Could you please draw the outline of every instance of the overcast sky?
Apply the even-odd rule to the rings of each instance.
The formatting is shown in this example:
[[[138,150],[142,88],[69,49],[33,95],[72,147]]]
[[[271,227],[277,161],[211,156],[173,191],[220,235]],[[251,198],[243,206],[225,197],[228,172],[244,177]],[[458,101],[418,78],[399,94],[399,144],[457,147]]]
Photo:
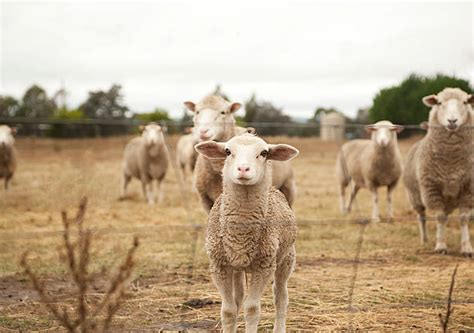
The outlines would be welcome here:
[[[51,95],[59,88],[62,79],[68,92],[67,103],[73,108],[86,99],[88,90],[107,89],[114,82],[122,85],[126,103],[133,111],[148,111],[157,106],[165,107],[175,116],[181,115],[183,100],[197,100],[214,89],[215,84],[220,83],[232,100],[243,102],[254,92],[262,99],[270,101],[293,117],[309,117],[317,106],[333,106],[352,116],[358,108],[369,106],[374,95],[380,88],[395,84],[412,72],[422,74],[447,73],[473,80],[473,2],[455,3],[317,3],[313,1],[280,1],[255,3],[240,1],[197,1],[187,1],[82,3],[78,2],[1,2],[0,93],[21,97],[25,89],[33,83],[44,86]]]

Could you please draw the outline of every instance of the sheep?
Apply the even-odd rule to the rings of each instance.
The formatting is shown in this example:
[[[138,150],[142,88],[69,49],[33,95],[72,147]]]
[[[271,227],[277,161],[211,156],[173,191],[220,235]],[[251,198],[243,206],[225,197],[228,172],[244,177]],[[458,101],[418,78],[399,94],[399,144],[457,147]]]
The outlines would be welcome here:
[[[153,191],[153,180],[156,180],[159,194],[158,202],[162,202],[164,194],[163,192],[162,183],[165,177],[168,166],[168,151],[165,144],[162,128],[156,123],[150,123],[144,126],[139,126],[142,132],[141,136],[135,138],[130,141],[125,148],[122,167],[123,173],[121,195],[122,199],[126,197],[126,189],[133,176],[141,181],[144,195],[149,205],[155,202]]]
[[[181,171],[182,175],[185,181],[187,174],[191,175],[193,173],[198,155],[194,148],[194,146],[197,142],[192,132],[192,128],[189,129],[189,134],[184,135],[178,140],[176,148],[176,162],[178,167]]]
[[[276,313],[274,332],[285,332],[288,299],[287,282],[293,270],[296,258],[295,245],[297,229],[295,216],[284,195],[272,185],[272,161],[289,160],[297,156],[299,152],[296,148],[283,144],[272,145],[251,134],[245,134],[233,138],[226,142],[205,141],[196,145],[196,151],[210,159],[224,161],[223,174],[223,192],[217,199],[209,214],[205,244],[207,254],[209,258],[211,276],[222,298],[221,317],[224,332],[235,332],[239,309],[244,297],[244,274],[250,274],[248,285],[248,294],[243,305],[246,332],[257,332],[260,310],[260,300],[266,286],[272,279]]]
[[[447,253],[445,233],[448,215],[458,208],[460,213],[461,245],[461,252],[464,256],[471,257],[473,252],[469,234],[468,223],[473,205],[473,160],[473,113],[471,104],[474,104],[474,96],[467,93],[458,88],[446,88],[436,95],[425,96],[422,100],[425,105],[432,107],[429,116],[427,134],[410,149],[406,157],[405,166],[405,172],[403,179],[411,205],[418,215],[421,244],[427,243],[426,220],[426,210],[433,210],[436,216],[437,226],[436,243],[434,251],[443,254]]]
[[[221,97],[214,95],[210,95],[205,97],[202,101],[196,104],[192,102],[188,101],[184,103],[187,109],[194,113],[194,133],[196,140],[201,142],[208,140],[219,142],[223,142],[228,140],[236,135],[255,132],[255,129],[251,128],[244,129],[235,125],[234,113],[241,108],[241,103],[230,103]],[[221,173],[223,166],[223,160],[210,160],[199,154],[196,163],[194,177],[194,187],[199,194],[202,205],[206,212],[209,212],[215,201],[222,191],[222,177]],[[291,207],[296,197],[296,186],[291,165],[287,162],[278,162],[273,165],[273,174],[274,180],[273,185],[284,193]]]
[[[378,204],[378,187],[387,186],[388,219],[393,220],[392,193],[396,186],[402,173],[402,162],[397,140],[397,134],[403,130],[402,126],[393,124],[389,121],[380,121],[372,125],[368,125],[366,129],[371,135],[371,140],[353,140],[344,144],[341,149],[338,155],[336,165],[336,174],[340,187],[340,207],[343,214],[350,212],[354,200],[360,188],[367,188],[372,192],[373,202],[373,209],[371,218],[373,222],[381,222]],[[352,190],[347,209],[345,205],[345,189],[352,180]]]
[[[4,187],[5,191],[8,190],[9,183],[15,172],[17,167],[16,152],[14,145],[15,141],[14,136],[17,130],[6,125],[0,125],[0,179],[4,178]]]

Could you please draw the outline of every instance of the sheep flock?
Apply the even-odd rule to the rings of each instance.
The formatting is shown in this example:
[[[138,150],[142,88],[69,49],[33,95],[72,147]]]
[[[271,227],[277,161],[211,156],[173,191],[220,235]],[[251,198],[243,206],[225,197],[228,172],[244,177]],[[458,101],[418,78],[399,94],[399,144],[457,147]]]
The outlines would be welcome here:
[[[255,128],[239,127],[234,114],[243,106],[237,102],[230,102],[218,95],[210,95],[197,102],[185,101],[184,105],[193,115],[193,127],[188,128],[175,147],[168,147],[166,128],[159,123],[149,123],[139,127],[140,134],[124,146],[120,179],[120,200],[127,200],[127,188],[132,179],[137,179],[141,184],[145,201],[151,205],[163,203],[166,192],[163,185],[170,167],[175,166],[183,182],[193,188],[207,216],[205,247],[209,260],[210,274],[221,298],[221,319],[224,332],[237,332],[239,310],[243,309],[246,332],[258,332],[262,294],[267,285],[273,284],[275,315],[274,332],[285,332],[287,309],[291,296],[288,292],[287,284],[296,263],[297,220],[293,208],[298,198],[294,170],[290,161],[299,154],[298,148],[283,143],[271,144],[259,137]],[[392,193],[396,187],[403,185],[407,194],[407,199],[417,216],[421,244],[428,242],[427,224],[433,215],[437,224],[434,253],[447,254],[446,229],[448,218],[456,210],[461,233],[460,253],[467,258],[473,257],[469,226],[474,210],[474,160],[473,137],[474,127],[473,96],[457,88],[446,88],[436,94],[425,96],[421,102],[431,108],[428,120],[421,125],[427,132],[403,158],[398,145],[398,136],[404,130],[404,126],[384,120],[365,126],[368,138],[350,140],[340,146],[332,175],[337,181],[341,214],[347,214],[353,210],[358,192],[362,189],[370,191],[372,199],[371,222],[378,223],[384,220],[392,223],[396,217]],[[0,124],[0,175],[6,196],[9,190],[10,181],[17,171],[17,154],[15,148],[15,128]],[[387,212],[381,213],[379,207],[379,191],[386,187]]]

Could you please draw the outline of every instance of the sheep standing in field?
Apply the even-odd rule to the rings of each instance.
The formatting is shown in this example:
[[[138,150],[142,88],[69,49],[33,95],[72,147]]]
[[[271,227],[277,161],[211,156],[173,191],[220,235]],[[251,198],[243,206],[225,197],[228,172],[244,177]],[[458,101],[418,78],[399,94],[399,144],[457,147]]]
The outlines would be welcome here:
[[[165,143],[162,129],[157,123],[150,123],[145,126],[139,126],[142,131],[142,135],[131,140],[127,145],[124,152],[123,163],[123,177],[121,198],[125,198],[127,187],[133,176],[141,181],[144,195],[150,205],[155,202],[153,191],[153,181],[156,180],[159,194],[159,202],[163,201],[163,194],[162,183],[165,177],[168,165],[168,152]]]
[[[4,186],[5,190],[9,190],[8,189],[9,182],[13,176],[16,169],[16,151],[14,145],[15,141],[13,136],[16,132],[16,128],[11,128],[6,125],[0,125],[0,179],[4,178]]]
[[[209,257],[211,274],[222,298],[221,317],[224,332],[235,332],[239,310],[244,294],[244,273],[249,273],[248,294],[243,305],[246,332],[257,332],[260,310],[260,301],[266,285],[273,279],[273,288],[276,313],[274,332],[284,332],[288,302],[287,282],[295,264],[295,244],[297,230],[295,216],[283,194],[272,186],[272,172],[271,161],[279,161],[290,160],[298,154],[298,150],[291,146],[282,144],[272,145],[251,134],[246,134],[232,138],[227,142],[220,143],[209,141],[198,144],[195,150],[212,160],[224,160],[223,177],[223,191],[213,206],[208,218],[206,242],[206,250]]]
[[[185,181],[187,174],[192,175],[194,170],[197,158],[198,153],[194,149],[195,144],[198,142],[192,132],[193,129],[191,128],[188,134],[181,136],[177,143],[176,152],[176,160],[178,168],[179,168]]]
[[[426,225],[426,209],[434,210],[437,217],[437,231],[435,251],[439,253],[447,253],[445,234],[448,215],[458,208],[460,212],[461,244],[461,253],[472,258],[473,252],[468,228],[468,224],[474,198],[472,182],[474,153],[473,138],[473,114],[471,105],[474,101],[474,97],[457,88],[446,88],[436,95],[430,95],[423,98],[423,102],[431,108],[426,136],[411,148],[406,158],[404,180],[411,204],[418,214],[420,233],[422,243],[427,242]]]
[[[395,125],[388,121],[380,121],[372,125],[367,126],[366,129],[371,135],[371,140],[353,140],[344,144],[339,153],[336,164],[336,173],[340,186],[340,204],[342,213],[346,213],[350,211],[354,200],[360,188],[367,188],[372,192],[373,202],[372,221],[376,222],[380,222],[380,216],[378,202],[378,187],[387,186],[387,191],[388,215],[389,219],[393,219],[392,193],[395,188],[402,173],[402,163],[396,135],[403,130],[403,126]],[[352,189],[348,207],[345,206],[345,189],[352,181]]]
[[[197,104],[188,101],[184,103],[187,108],[194,113],[193,119],[194,123],[194,128],[193,133],[196,139],[201,142],[207,140],[219,142],[224,142],[237,135],[244,134],[247,130],[235,126],[234,113],[241,107],[241,103],[230,103],[221,97],[213,95],[209,95]],[[222,175],[223,161],[207,159],[206,157],[199,155],[197,159],[194,175],[194,185],[200,197],[204,209],[209,212],[215,201],[222,191]],[[290,205],[294,202],[296,194],[296,187],[293,174],[293,171],[289,162],[277,162],[273,164],[273,185],[278,189],[284,193]]]

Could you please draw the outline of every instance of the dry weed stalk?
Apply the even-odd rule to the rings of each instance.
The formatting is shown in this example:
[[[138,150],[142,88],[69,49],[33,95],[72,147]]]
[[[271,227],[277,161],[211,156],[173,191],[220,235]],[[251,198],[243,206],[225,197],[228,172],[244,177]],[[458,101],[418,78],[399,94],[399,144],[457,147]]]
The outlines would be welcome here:
[[[87,198],[83,198],[80,203],[77,214],[73,219],[69,219],[65,210],[61,213],[64,230],[64,253],[61,257],[66,263],[73,282],[77,289],[75,296],[75,303],[73,307],[73,312],[68,311],[66,306],[59,306],[48,294],[45,287],[39,280],[38,276],[32,270],[27,261],[27,251],[23,254],[20,264],[31,281],[34,289],[39,295],[41,301],[68,332],[104,332],[108,330],[113,317],[118,310],[125,294],[125,287],[131,276],[135,264],[134,256],[139,244],[136,237],[123,262],[119,267],[117,273],[109,281],[109,285],[102,299],[93,307],[87,302],[87,294],[90,287],[99,277],[106,278],[106,271],[105,267],[98,273],[88,273],[88,266],[90,262],[92,235],[91,229],[84,229],[83,223],[87,205]],[[77,230],[77,240],[72,242],[71,237],[73,232],[71,226],[75,226]]]
[[[447,304],[446,313],[444,317],[441,313],[439,313],[440,325],[443,332],[444,333],[448,332],[448,330],[449,320],[451,315],[454,310],[452,307],[452,299],[455,281],[456,274],[457,272],[458,266],[457,264],[453,271],[451,279],[451,282],[449,290]]]

